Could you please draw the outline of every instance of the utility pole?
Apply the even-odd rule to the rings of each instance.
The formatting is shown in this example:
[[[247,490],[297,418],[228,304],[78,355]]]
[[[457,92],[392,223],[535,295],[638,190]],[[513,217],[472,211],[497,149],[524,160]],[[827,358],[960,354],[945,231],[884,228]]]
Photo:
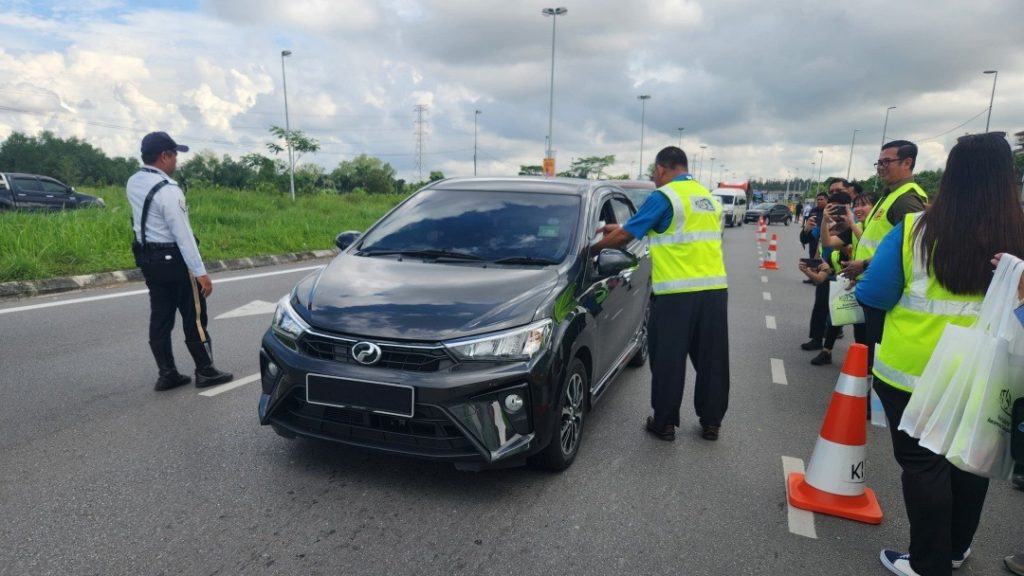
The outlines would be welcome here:
[[[474,170],[474,176],[478,175],[477,174],[477,120],[478,116],[482,113],[480,110],[475,110],[474,117],[474,152],[473,156]]]
[[[417,115],[417,119],[414,123],[416,126],[415,135],[416,133],[416,170],[418,174],[418,181],[423,183],[422,171],[423,137],[424,126],[423,113],[427,110],[427,106],[423,105],[417,105],[413,108]]]

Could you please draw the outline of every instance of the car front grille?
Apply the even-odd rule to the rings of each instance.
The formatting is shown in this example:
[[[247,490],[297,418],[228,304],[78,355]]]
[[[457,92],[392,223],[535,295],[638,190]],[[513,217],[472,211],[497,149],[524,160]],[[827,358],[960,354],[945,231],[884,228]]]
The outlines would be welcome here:
[[[305,387],[296,386],[281,408],[275,412],[274,418],[301,432],[337,440],[342,442],[436,458],[473,459],[481,456],[474,446],[443,410],[431,405],[416,404],[414,418],[406,418],[383,415],[361,410],[311,404],[305,401]]]
[[[397,344],[388,344],[378,343],[382,354],[380,360],[371,366],[402,371],[427,373],[445,370],[454,365],[454,361],[443,347],[431,348],[414,347]],[[358,341],[353,339],[331,337],[315,334],[306,334],[299,340],[299,351],[303,354],[316,359],[363,365],[356,362],[350,353],[350,348]]]

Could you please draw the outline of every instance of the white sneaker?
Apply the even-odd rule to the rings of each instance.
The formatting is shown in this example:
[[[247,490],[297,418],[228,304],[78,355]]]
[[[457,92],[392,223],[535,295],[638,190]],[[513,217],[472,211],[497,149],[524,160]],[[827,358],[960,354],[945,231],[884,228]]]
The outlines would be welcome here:
[[[959,569],[970,555],[971,551],[970,547],[958,558],[954,558],[952,561],[952,569]]]
[[[910,565],[910,555],[896,551],[890,550],[882,550],[880,556],[880,561],[885,567],[893,573],[899,576],[920,576]]]

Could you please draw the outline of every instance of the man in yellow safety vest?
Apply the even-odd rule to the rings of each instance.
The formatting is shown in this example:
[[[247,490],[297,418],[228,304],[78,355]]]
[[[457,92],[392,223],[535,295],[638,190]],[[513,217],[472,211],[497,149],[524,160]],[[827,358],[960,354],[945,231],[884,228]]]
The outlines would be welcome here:
[[[675,428],[679,426],[687,355],[696,370],[694,403],[700,421],[702,438],[713,441],[718,439],[720,426],[728,405],[729,385],[729,367],[727,321],[727,281],[722,249],[720,220],[721,208],[706,189],[689,174],[686,154],[678,147],[670,146],[660,151],[656,158],[653,176],[657,189],[624,225],[610,224],[601,228],[604,238],[590,247],[593,255],[606,248],[621,247],[638,237],[647,236],[650,241],[653,289],[648,329],[651,370],[651,401],[654,414],[646,419],[645,430],[661,440],[675,440]]]

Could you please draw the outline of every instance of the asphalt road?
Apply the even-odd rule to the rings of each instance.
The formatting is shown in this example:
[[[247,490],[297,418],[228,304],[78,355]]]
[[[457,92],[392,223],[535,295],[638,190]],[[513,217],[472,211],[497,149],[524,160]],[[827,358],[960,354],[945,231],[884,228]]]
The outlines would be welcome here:
[[[885,574],[876,557],[882,547],[906,548],[908,529],[887,430],[869,428],[867,484],[876,491],[886,516],[882,526],[870,526],[817,514],[791,523],[785,495],[783,457],[809,459],[851,333],[836,352],[836,366],[815,368],[797,345],[805,340],[813,288],[801,283],[795,260],[801,256],[796,227],[771,226],[779,236],[781,271],[759,271],[753,226],[726,230],[725,246],[730,285],[731,405],[718,443],[700,440],[689,388],[684,401],[684,425],[674,444],[646,437],[641,424],[648,411],[648,369],[626,371],[586,420],[582,449],[573,467],[560,475],[526,468],[475,473],[457,471],[449,465],[385,456],[320,442],[282,439],[256,421],[257,381],[209,397],[190,387],[159,394],[150,389],[156,373],[146,344],[147,299],[143,284],[0,304],[0,574],[190,574],[671,574],[675,575],[774,574]],[[1024,548],[1024,493],[994,481],[972,555],[960,574],[1004,574],[1001,557]],[[212,318],[258,301],[273,303],[307,272],[306,265],[219,274],[209,304]],[[241,378],[258,372],[257,347],[271,312],[211,320],[217,365]],[[175,344],[180,369],[192,366],[181,342]]]

